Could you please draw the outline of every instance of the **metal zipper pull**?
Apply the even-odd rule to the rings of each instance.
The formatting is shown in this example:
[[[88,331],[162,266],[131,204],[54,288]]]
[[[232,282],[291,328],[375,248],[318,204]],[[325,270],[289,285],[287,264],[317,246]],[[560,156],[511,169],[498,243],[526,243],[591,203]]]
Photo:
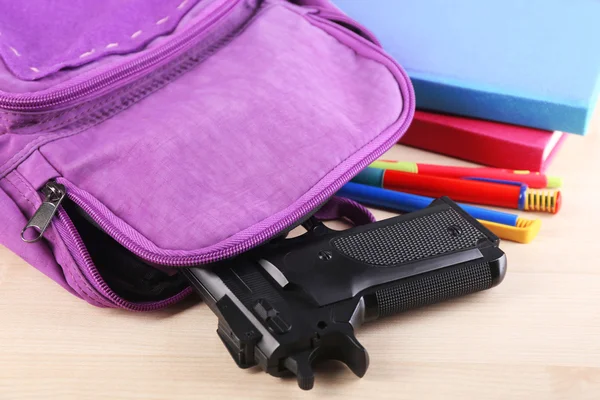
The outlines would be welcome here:
[[[48,182],[42,190],[45,198],[42,204],[35,213],[21,232],[21,236],[22,240],[28,243],[32,243],[36,242],[42,238],[45,231],[56,213],[59,206],[62,202],[66,194],[66,190],[64,186],[55,182]],[[31,229],[39,233],[32,240],[25,237],[26,232]]]

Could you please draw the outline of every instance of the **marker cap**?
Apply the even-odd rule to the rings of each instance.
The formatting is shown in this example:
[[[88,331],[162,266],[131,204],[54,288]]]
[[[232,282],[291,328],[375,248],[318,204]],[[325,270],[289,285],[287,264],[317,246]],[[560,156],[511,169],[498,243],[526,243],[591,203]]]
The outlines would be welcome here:
[[[370,167],[382,169],[394,170],[413,173],[418,173],[418,165],[413,162],[399,162],[391,161],[379,160],[372,163]]]
[[[550,188],[559,188],[562,186],[563,182],[562,183],[562,178],[554,176],[547,176],[547,187]]]

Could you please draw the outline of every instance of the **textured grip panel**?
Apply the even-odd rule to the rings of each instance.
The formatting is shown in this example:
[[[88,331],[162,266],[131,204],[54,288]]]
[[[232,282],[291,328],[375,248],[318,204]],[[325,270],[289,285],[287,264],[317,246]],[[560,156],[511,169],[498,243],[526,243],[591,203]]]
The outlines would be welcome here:
[[[443,301],[452,298],[491,288],[493,281],[490,268],[488,263],[461,267],[433,274],[401,283],[395,286],[375,291],[379,317],[386,316],[411,309]]]
[[[429,214],[395,224],[363,232],[334,239],[332,243],[335,248],[347,256],[361,262],[382,267],[392,266],[402,263],[420,260],[439,255],[476,247],[478,240],[487,237],[453,209],[447,209],[434,214]]]

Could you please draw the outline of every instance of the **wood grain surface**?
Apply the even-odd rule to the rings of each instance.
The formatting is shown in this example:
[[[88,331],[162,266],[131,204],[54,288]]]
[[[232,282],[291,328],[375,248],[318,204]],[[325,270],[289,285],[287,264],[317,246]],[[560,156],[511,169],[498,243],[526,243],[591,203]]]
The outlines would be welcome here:
[[[331,398],[336,399],[600,399],[600,197],[600,137],[597,127],[587,138],[570,136],[548,172],[565,178],[563,210],[556,216],[544,215],[542,230],[534,242],[527,245],[504,242],[502,246],[508,257],[508,273],[503,283],[492,290],[388,318],[363,327],[356,335],[370,353],[370,367],[365,377],[358,379],[344,365],[327,362],[318,368],[315,387],[310,393],[299,390],[294,379],[274,378],[256,369],[239,370],[216,335],[216,317],[195,298],[164,311],[143,314],[96,308],[72,296],[6,249],[0,247],[0,399],[281,399]],[[385,157],[409,161],[468,164],[440,156],[396,145]],[[390,217],[390,213],[374,211],[379,219]]]

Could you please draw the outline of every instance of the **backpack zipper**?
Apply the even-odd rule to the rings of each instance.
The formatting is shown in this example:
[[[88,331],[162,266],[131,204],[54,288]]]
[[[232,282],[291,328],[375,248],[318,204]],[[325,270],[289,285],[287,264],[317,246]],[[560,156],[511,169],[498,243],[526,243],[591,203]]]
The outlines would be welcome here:
[[[66,197],[77,205],[95,226],[109,235],[131,252],[148,262],[164,266],[178,267],[195,265],[208,263],[235,256],[244,252],[274,237],[279,232],[279,228],[275,227],[254,237],[240,246],[216,252],[214,256],[209,255],[184,257],[182,261],[174,261],[172,257],[157,256],[148,251],[120,232],[83,197],[72,191],[68,191],[66,186],[54,180],[50,180],[44,186],[41,191],[44,196],[44,200],[21,232],[21,237],[24,242],[35,243],[41,239],[55,217],[59,217],[64,210],[61,206]],[[284,223],[277,226],[282,226],[281,231],[298,225],[304,220],[312,215],[324,201],[320,201],[306,213],[297,212],[285,219]],[[27,232],[32,230],[36,232],[36,236],[32,238],[26,238]],[[332,196],[325,196],[326,200]],[[70,229],[69,233],[74,234]]]
[[[21,236],[22,240],[28,243],[33,243],[38,241],[42,238],[50,223],[56,214],[66,195],[66,190],[64,186],[50,180],[44,187],[42,191],[45,197],[43,202],[26,225],[21,232]],[[32,238],[27,238],[26,233],[31,230],[37,231],[37,235]]]

